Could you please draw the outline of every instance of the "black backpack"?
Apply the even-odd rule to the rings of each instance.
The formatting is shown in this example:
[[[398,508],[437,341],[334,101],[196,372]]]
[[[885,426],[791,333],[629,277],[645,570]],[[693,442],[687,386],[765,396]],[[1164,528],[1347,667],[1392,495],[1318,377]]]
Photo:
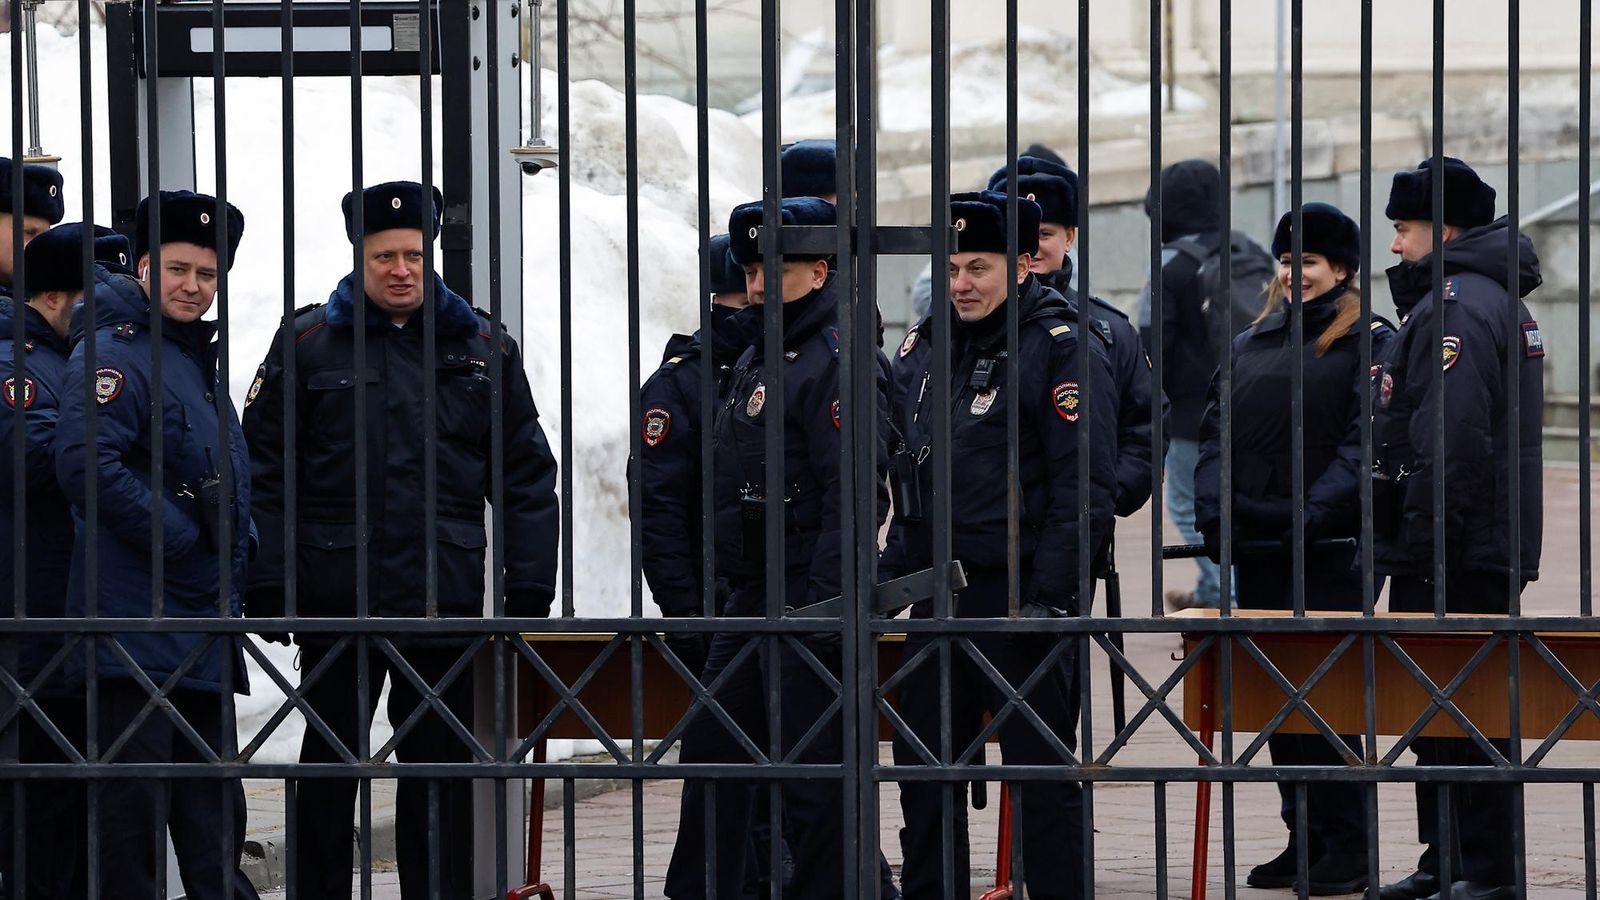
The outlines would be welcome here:
[[[1230,269],[1223,272],[1220,242],[1213,246],[1199,239],[1185,238],[1167,244],[1198,263],[1197,280],[1202,294],[1202,312],[1205,317],[1213,358],[1220,364],[1225,359],[1233,338],[1248,329],[1264,308],[1269,282],[1277,276],[1278,263],[1265,248],[1243,232],[1232,231]],[[1227,315],[1227,307],[1222,301],[1225,286],[1231,288],[1232,324],[1230,329]]]

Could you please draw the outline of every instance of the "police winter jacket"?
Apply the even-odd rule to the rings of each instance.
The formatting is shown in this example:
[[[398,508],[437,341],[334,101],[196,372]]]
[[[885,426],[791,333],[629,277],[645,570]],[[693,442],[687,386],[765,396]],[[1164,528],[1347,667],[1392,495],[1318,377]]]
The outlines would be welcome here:
[[[29,617],[59,617],[64,613],[74,529],[70,508],[56,478],[53,438],[59,417],[69,349],[67,340],[57,334],[40,313],[27,305],[0,298],[0,441],[3,445],[4,471],[0,473],[0,493],[8,516],[20,501],[25,505],[26,558],[22,567]],[[36,676],[61,645],[60,635],[35,634],[20,642],[18,676],[25,686]],[[8,534],[0,548],[0,563],[5,574],[3,598],[11,598],[18,569],[13,554],[13,537]],[[20,426],[25,432],[24,482],[14,483],[14,434]],[[25,335],[19,366],[13,329],[17,318],[23,319]],[[50,684],[60,685],[59,674]]]
[[[643,518],[641,525],[643,572],[656,603],[667,616],[695,615],[702,610],[702,442],[703,426],[701,382],[707,345],[699,331],[692,336],[675,335],[668,343],[661,366],[641,387],[642,446],[637,468]],[[754,315],[726,307],[713,307],[710,352],[714,370],[713,403],[722,398],[735,363],[759,332],[759,309]]]
[[[442,616],[480,617],[485,611],[486,500],[491,499],[491,366],[499,364],[502,381],[504,504],[496,513],[504,526],[503,570],[508,616],[546,616],[553,597],[559,535],[555,461],[542,431],[516,341],[502,338],[496,359],[489,319],[433,275],[437,325],[433,373],[424,373],[423,314],[397,328],[364,297],[359,274],[343,278],[326,304],[306,309],[280,330],[248,396],[243,422],[252,451],[262,549],[251,579],[251,615],[281,615],[282,587],[292,566],[297,573],[298,614],[309,616],[356,616],[356,383],[365,383],[368,613],[375,616],[418,617],[425,615],[423,378],[434,381],[437,425],[436,550],[438,612]],[[296,440],[297,514],[293,547],[284,544],[286,473],[284,423],[292,395]],[[359,373],[354,366],[354,342],[357,325],[365,329],[365,366]],[[295,354],[295,381],[285,379],[287,353]]]
[[[1303,499],[1306,534],[1313,540],[1358,534],[1361,446],[1361,401],[1370,384],[1369,371],[1360,364],[1361,332],[1372,333],[1373,357],[1378,359],[1394,332],[1382,320],[1354,324],[1319,357],[1314,345],[1337,313],[1335,303],[1346,291],[1340,287],[1303,305],[1303,343],[1294,346],[1289,308],[1282,306],[1234,339],[1232,406],[1234,538],[1239,541],[1277,542],[1293,525],[1295,495],[1293,490],[1292,373],[1296,355],[1303,359]],[[1195,521],[1199,532],[1215,535],[1220,531],[1222,450],[1220,374],[1211,379],[1195,476]],[[1349,598],[1331,594],[1351,587],[1350,551],[1313,548],[1305,584],[1310,608],[1336,608]],[[1310,577],[1324,557],[1338,557],[1325,579]],[[1241,606],[1288,606],[1287,591],[1273,603],[1252,603],[1241,593]],[[1261,561],[1235,556],[1241,568]]]
[[[1152,487],[1152,455],[1153,381],[1151,364],[1139,332],[1121,310],[1097,297],[1091,297],[1090,318],[1102,334],[1118,387],[1117,478],[1116,516],[1127,517],[1139,510],[1150,499]],[[1071,287],[1072,259],[1066,258],[1062,270],[1039,279],[1061,294],[1067,305],[1067,319],[1078,322],[1078,293]],[[1163,417],[1168,416],[1168,404],[1163,393],[1160,402]],[[1170,436],[1164,424],[1164,441]]]
[[[781,489],[768,482],[765,464],[766,427],[773,422],[781,400],[774,386],[773,369],[782,366],[782,407],[785,452],[783,461],[785,604],[794,608],[840,596],[840,434],[842,418],[839,369],[838,282],[831,275],[824,286],[802,299],[782,305],[784,356],[779,360],[765,359],[764,337],[758,335],[738,359],[714,421],[717,571],[734,589],[724,611],[733,615],[761,615],[764,611],[765,548],[763,499]],[[877,428],[874,492],[878,522],[887,512],[887,425]],[[880,410],[888,408],[887,366],[875,368]],[[740,315],[764,317],[765,309],[754,306]]]
[[[94,540],[98,558],[97,596],[91,599],[98,616],[139,618],[152,615],[152,557],[162,561],[161,614],[172,619],[239,615],[252,534],[249,458],[237,418],[228,404],[219,422],[216,393],[219,389],[214,323],[180,323],[163,317],[158,348],[162,375],[157,383],[151,370],[153,310],[138,281],[129,275],[98,268],[95,274],[97,309],[93,329],[96,369],[85,375],[86,336],[77,330],[66,369],[57,428],[57,478],[73,509],[77,526],[66,603],[68,616],[84,616],[90,607],[84,575],[88,541]],[[178,681],[181,688],[221,692],[227,666],[234,667],[233,690],[248,692],[238,636],[174,633],[117,634],[116,639],[136,665],[159,686],[180,669],[194,652],[200,654]],[[220,547],[203,511],[202,481],[223,475],[223,494],[232,498],[231,517],[225,504],[214,506],[232,524],[227,547]],[[101,677],[132,677],[123,659],[107,641],[97,646],[97,674]],[[92,447],[86,440],[85,378],[92,380],[96,434]],[[84,519],[86,484],[95,479],[98,509],[92,532]],[[69,660],[69,680],[82,679],[84,655],[80,650]],[[161,401],[161,433],[153,434],[150,419],[155,397]],[[228,574],[228,592],[218,609],[224,566]],[[160,546],[152,545],[152,519],[161,526]],[[153,472],[158,437],[162,472]]]
[[[1023,601],[1063,610],[1075,610],[1079,579],[1079,428],[1091,429],[1088,490],[1090,560],[1100,553],[1112,529],[1117,488],[1117,409],[1118,387],[1101,338],[1082,336],[1059,292],[1030,276],[1018,291],[1019,347],[1015,357],[1007,351],[1004,304],[978,323],[961,323],[952,309],[950,458],[957,469],[951,483],[951,528],[954,556],[971,570],[1004,569],[1007,565],[1007,507],[1008,380],[1018,377],[1020,482],[1022,497],[1019,552]],[[879,566],[879,581],[927,568],[932,562],[933,478],[927,460],[940,436],[933,433],[932,341],[907,339],[897,362],[897,374],[908,386],[892,415],[912,457],[921,461],[918,480],[924,515],[916,522],[897,511]],[[1080,355],[1090,353],[1088,384],[1081,383]],[[1005,610],[988,610],[981,614],[1002,616]]]
[[[1433,257],[1398,264],[1388,271],[1392,295],[1403,317],[1397,338],[1381,367],[1374,423],[1376,465],[1385,477],[1375,485],[1375,553],[1380,571],[1392,574],[1430,574],[1433,570],[1433,495],[1436,467],[1444,468],[1446,566],[1459,571],[1510,574],[1512,516],[1520,523],[1520,568],[1523,579],[1537,579],[1542,539],[1542,428],[1544,343],[1537,323],[1522,300],[1542,282],[1533,241],[1519,234],[1519,271],[1507,272],[1507,221],[1503,219],[1465,233],[1442,247],[1443,300],[1432,295]],[[1515,349],[1520,381],[1514,407],[1504,392],[1507,345]],[[1436,415],[1442,392],[1446,420],[1442,445],[1436,441]],[[1520,506],[1512,510],[1509,489],[1512,474],[1520,476]],[[1508,414],[1518,417],[1518,444],[1510,444]],[[1508,321],[1508,302],[1513,291],[1518,299],[1515,324]],[[1435,322],[1443,316],[1443,345],[1436,346]]]
[[[1158,302],[1149,296],[1150,286],[1147,282],[1143,306],[1150,316],[1160,315],[1162,322],[1161,342],[1157,344],[1152,323],[1141,315],[1141,333],[1145,347],[1160,350],[1162,363],[1162,388],[1171,405],[1170,420],[1171,438],[1197,441],[1206,398],[1206,387],[1218,364],[1211,349],[1197,259],[1170,247],[1163,247],[1161,259],[1162,294]],[[1167,245],[1181,237],[1191,237],[1212,248],[1221,240],[1215,175],[1206,162],[1186,161],[1171,166],[1159,174],[1162,192],[1162,242]]]

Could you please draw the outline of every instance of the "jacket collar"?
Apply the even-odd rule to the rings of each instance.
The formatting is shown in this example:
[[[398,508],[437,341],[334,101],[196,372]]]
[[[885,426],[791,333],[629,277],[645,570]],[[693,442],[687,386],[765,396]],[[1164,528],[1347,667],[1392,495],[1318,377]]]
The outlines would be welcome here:
[[[436,273],[432,273],[437,332],[442,337],[469,337],[480,332],[481,320],[468,302],[449,288]],[[326,322],[330,327],[348,329],[353,325],[354,296],[361,292],[368,331],[390,326],[390,319],[367,299],[360,287],[360,274],[352,273],[342,279],[330,296],[326,308]]]
[[[25,334],[28,339],[36,344],[46,346],[65,356],[70,348],[65,337],[59,336],[39,311],[27,304],[16,304],[11,298],[0,298],[0,341],[7,341],[11,340],[13,323],[19,314],[23,317]]]

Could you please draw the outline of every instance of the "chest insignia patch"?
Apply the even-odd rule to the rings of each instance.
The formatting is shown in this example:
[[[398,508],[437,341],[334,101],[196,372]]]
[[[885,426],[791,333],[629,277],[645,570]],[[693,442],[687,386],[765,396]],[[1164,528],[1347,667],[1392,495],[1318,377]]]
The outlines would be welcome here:
[[[1459,360],[1462,350],[1461,337],[1447,334],[1443,339],[1442,348],[1442,371],[1448,371]]]
[[[650,447],[656,447],[665,440],[670,430],[671,416],[668,410],[658,407],[653,407],[644,413],[642,434],[645,444]]]
[[[1059,415],[1067,422],[1075,422],[1079,420],[1081,400],[1078,383],[1073,381],[1059,383],[1052,391],[1052,400]]]
[[[124,386],[125,376],[117,369],[109,367],[103,367],[96,370],[95,376],[94,387],[96,402],[101,405],[107,404],[119,396]]]
[[[969,409],[970,414],[974,417],[981,417],[989,411],[993,404],[998,391],[994,387],[976,392]]]
[[[1540,330],[1536,321],[1529,321],[1521,324],[1525,350],[1525,356],[1529,358],[1545,357],[1545,348]]]
[[[266,369],[265,364],[261,364],[247,392],[244,405],[247,408],[256,400],[263,386]]]
[[[765,389],[764,384],[758,384],[748,399],[746,406],[746,415],[751,418],[757,417],[761,412],[764,406],[765,398]]]
[[[918,341],[920,332],[913,328],[906,336],[902,343],[898,352],[898,356],[902,358],[908,355],[914,348]]]
[[[131,339],[137,330],[137,326],[131,322],[123,322],[116,327],[113,332],[114,336],[123,340]]]
[[[36,399],[36,386],[33,378],[24,378],[22,388],[21,405],[25,408],[31,408]],[[18,402],[16,381],[14,377],[5,380],[3,386],[4,397],[7,405],[14,408]]]
[[[1379,396],[1379,403],[1382,408],[1389,408],[1393,394],[1393,379],[1390,373],[1384,372],[1381,378]]]

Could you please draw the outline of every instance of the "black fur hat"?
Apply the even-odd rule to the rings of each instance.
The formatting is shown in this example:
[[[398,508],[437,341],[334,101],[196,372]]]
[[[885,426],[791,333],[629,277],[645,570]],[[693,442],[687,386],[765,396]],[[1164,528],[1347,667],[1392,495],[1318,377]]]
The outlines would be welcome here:
[[[1303,204],[1302,211],[1303,228],[1302,252],[1319,254],[1330,262],[1344,265],[1352,272],[1359,271],[1361,255],[1361,235],[1359,225],[1334,206],[1319,202]],[[1279,221],[1272,244],[1272,252],[1275,257],[1291,252],[1293,212],[1285,214]]]
[[[958,232],[957,246],[951,248],[953,252],[986,252],[1003,254],[1007,252],[1007,237],[1006,220],[1008,195],[998,191],[956,193],[951,196],[951,222]],[[1038,234],[1041,217],[1040,206],[1034,201],[1019,196],[1017,203],[1018,214],[1017,229],[1017,253],[1032,255],[1038,252]]]
[[[837,152],[835,139],[809,139],[796,142],[784,149],[780,157],[782,193],[785,198],[796,197],[820,197],[837,194],[836,166]]]
[[[431,204],[424,204],[424,187],[416,182],[398,181],[380,184],[367,188],[362,192],[363,230],[369,236],[385,230],[406,228],[422,230],[426,240],[431,242],[439,233],[443,206],[442,193],[436,188],[431,189]],[[353,209],[354,192],[347,192],[341,203],[345,220],[347,235],[353,244],[359,242],[362,236],[356,232]]]
[[[25,287],[29,295],[52,291],[73,293],[84,289],[81,258],[84,224],[70,223],[57,226],[37,236],[27,244],[24,257]],[[126,269],[133,265],[131,246],[126,237],[111,229],[95,225],[93,248],[94,262]]]
[[[709,261],[710,289],[712,294],[735,293],[744,293],[746,289],[744,274],[741,266],[732,257],[730,236],[726,234],[720,234],[711,238],[708,245]]]
[[[181,190],[160,192],[159,203],[161,244],[183,242],[216,249],[216,227],[213,221],[217,200],[212,196]],[[230,270],[236,259],[236,253],[244,228],[243,214],[232,204],[227,203],[225,212],[227,219],[227,260]],[[151,198],[146,196],[139,204],[136,215],[136,232],[133,257],[136,262],[150,251],[148,206]]]
[[[1071,226],[1075,226],[1078,221],[1078,177],[1070,168],[1043,158],[1022,155],[1017,161],[1019,196],[1035,201],[1041,207],[1041,221]],[[1005,192],[1007,184],[1006,168],[1002,166],[990,177],[987,190]]]
[[[22,214],[42,218],[52,225],[59,223],[64,216],[63,179],[59,172],[49,167],[36,164],[24,164],[22,177],[23,185]],[[13,213],[13,163],[11,159],[0,156],[0,213]]]
[[[732,257],[740,266],[762,260],[759,239],[763,210],[763,201],[755,201],[737,206],[730,214],[729,231]],[[833,226],[836,221],[836,210],[833,204],[813,196],[788,197],[781,202],[780,216],[782,224],[801,226]],[[816,253],[785,252],[783,258],[790,261],[831,259],[832,253]]]
[[[1442,161],[1444,184],[1444,224],[1466,228],[1476,227],[1488,224],[1494,220],[1496,192],[1466,163],[1456,158],[1444,157]],[[1410,220],[1433,221],[1433,188],[1434,160],[1430,158],[1421,162],[1415,170],[1398,172],[1394,176],[1385,216],[1392,221]]]

